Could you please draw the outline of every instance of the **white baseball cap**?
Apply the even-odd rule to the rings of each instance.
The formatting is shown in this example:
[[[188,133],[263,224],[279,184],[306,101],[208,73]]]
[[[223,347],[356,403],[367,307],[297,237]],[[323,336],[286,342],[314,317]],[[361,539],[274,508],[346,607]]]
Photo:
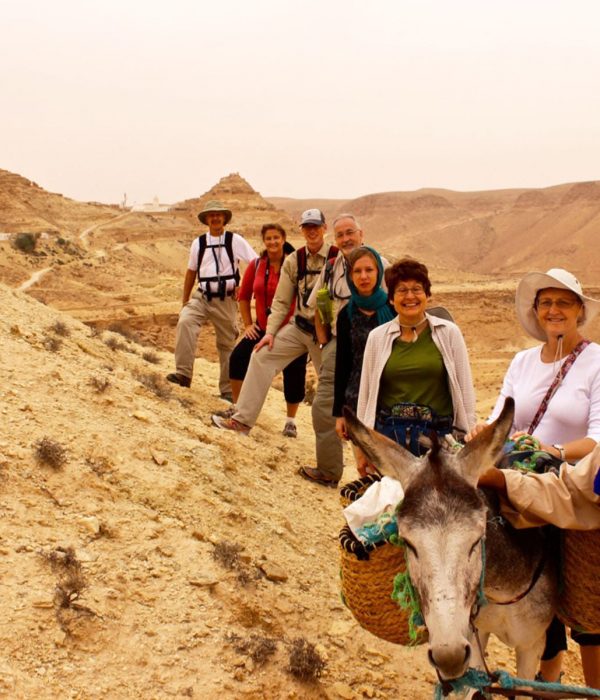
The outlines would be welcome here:
[[[313,225],[320,226],[325,223],[325,219],[324,215],[321,210],[315,208],[304,211],[301,215],[300,226],[309,225]]]

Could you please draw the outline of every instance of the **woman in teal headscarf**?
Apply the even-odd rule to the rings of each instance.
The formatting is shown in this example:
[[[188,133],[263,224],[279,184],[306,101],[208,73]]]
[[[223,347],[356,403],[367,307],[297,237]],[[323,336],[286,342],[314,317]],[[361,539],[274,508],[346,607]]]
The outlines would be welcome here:
[[[346,276],[351,295],[349,302],[338,314],[336,329],[337,338],[333,414],[336,418],[336,431],[341,438],[346,437],[345,422],[342,416],[342,406],[347,405],[356,413],[364,349],[369,333],[375,328],[393,319],[395,314],[389,302],[387,293],[382,287],[384,271],[380,256],[372,247],[362,246],[348,255]]]

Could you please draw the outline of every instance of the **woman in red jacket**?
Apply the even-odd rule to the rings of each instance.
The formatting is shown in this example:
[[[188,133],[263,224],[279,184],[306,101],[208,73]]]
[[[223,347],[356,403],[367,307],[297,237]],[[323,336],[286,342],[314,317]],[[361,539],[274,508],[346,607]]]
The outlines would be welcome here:
[[[218,414],[229,417],[235,412],[235,403],[238,399],[254,347],[265,334],[268,315],[279,279],[281,266],[286,255],[295,250],[286,240],[286,231],[278,224],[268,223],[261,228],[261,235],[265,248],[259,259],[249,264],[245,272],[238,294],[239,309],[244,323],[244,335],[233,351],[230,357],[229,372],[234,406],[226,411]],[[297,437],[295,418],[299,404],[305,397],[305,380],[307,353],[293,360],[283,371],[284,396],[287,404],[287,417],[283,432],[286,437]],[[255,301],[256,322],[252,320],[251,303],[253,296]],[[293,314],[294,304],[292,304],[283,324],[287,323]]]

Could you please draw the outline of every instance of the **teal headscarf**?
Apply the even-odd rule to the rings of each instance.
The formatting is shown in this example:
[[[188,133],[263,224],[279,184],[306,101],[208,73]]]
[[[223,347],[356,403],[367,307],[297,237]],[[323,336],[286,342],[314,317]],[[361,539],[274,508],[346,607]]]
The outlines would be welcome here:
[[[381,285],[384,273],[383,264],[377,251],[369,246],[361,246],[361,248],[368,251],[372,254],[376,261],[378,269],[377,284],[375,289],[371,295],[367,296],[361,296],[352,281],[350,269],[346,269],[346,277],[348,286],[351,292],[351,297],[347,306],[347,312],[350,319],[359,309],[376,311],[377,320],[378,326],[393,319],[395,315],[390,306],[388,300],[388,295]]]

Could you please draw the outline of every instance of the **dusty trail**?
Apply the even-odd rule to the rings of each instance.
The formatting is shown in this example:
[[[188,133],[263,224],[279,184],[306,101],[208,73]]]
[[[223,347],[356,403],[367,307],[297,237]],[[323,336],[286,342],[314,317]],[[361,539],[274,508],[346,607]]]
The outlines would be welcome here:
[[[48,273],[52,268],[48,267],[37,271],[33,273],[29,279],[18,287],[18,291],[25,291],[34,285]]]

